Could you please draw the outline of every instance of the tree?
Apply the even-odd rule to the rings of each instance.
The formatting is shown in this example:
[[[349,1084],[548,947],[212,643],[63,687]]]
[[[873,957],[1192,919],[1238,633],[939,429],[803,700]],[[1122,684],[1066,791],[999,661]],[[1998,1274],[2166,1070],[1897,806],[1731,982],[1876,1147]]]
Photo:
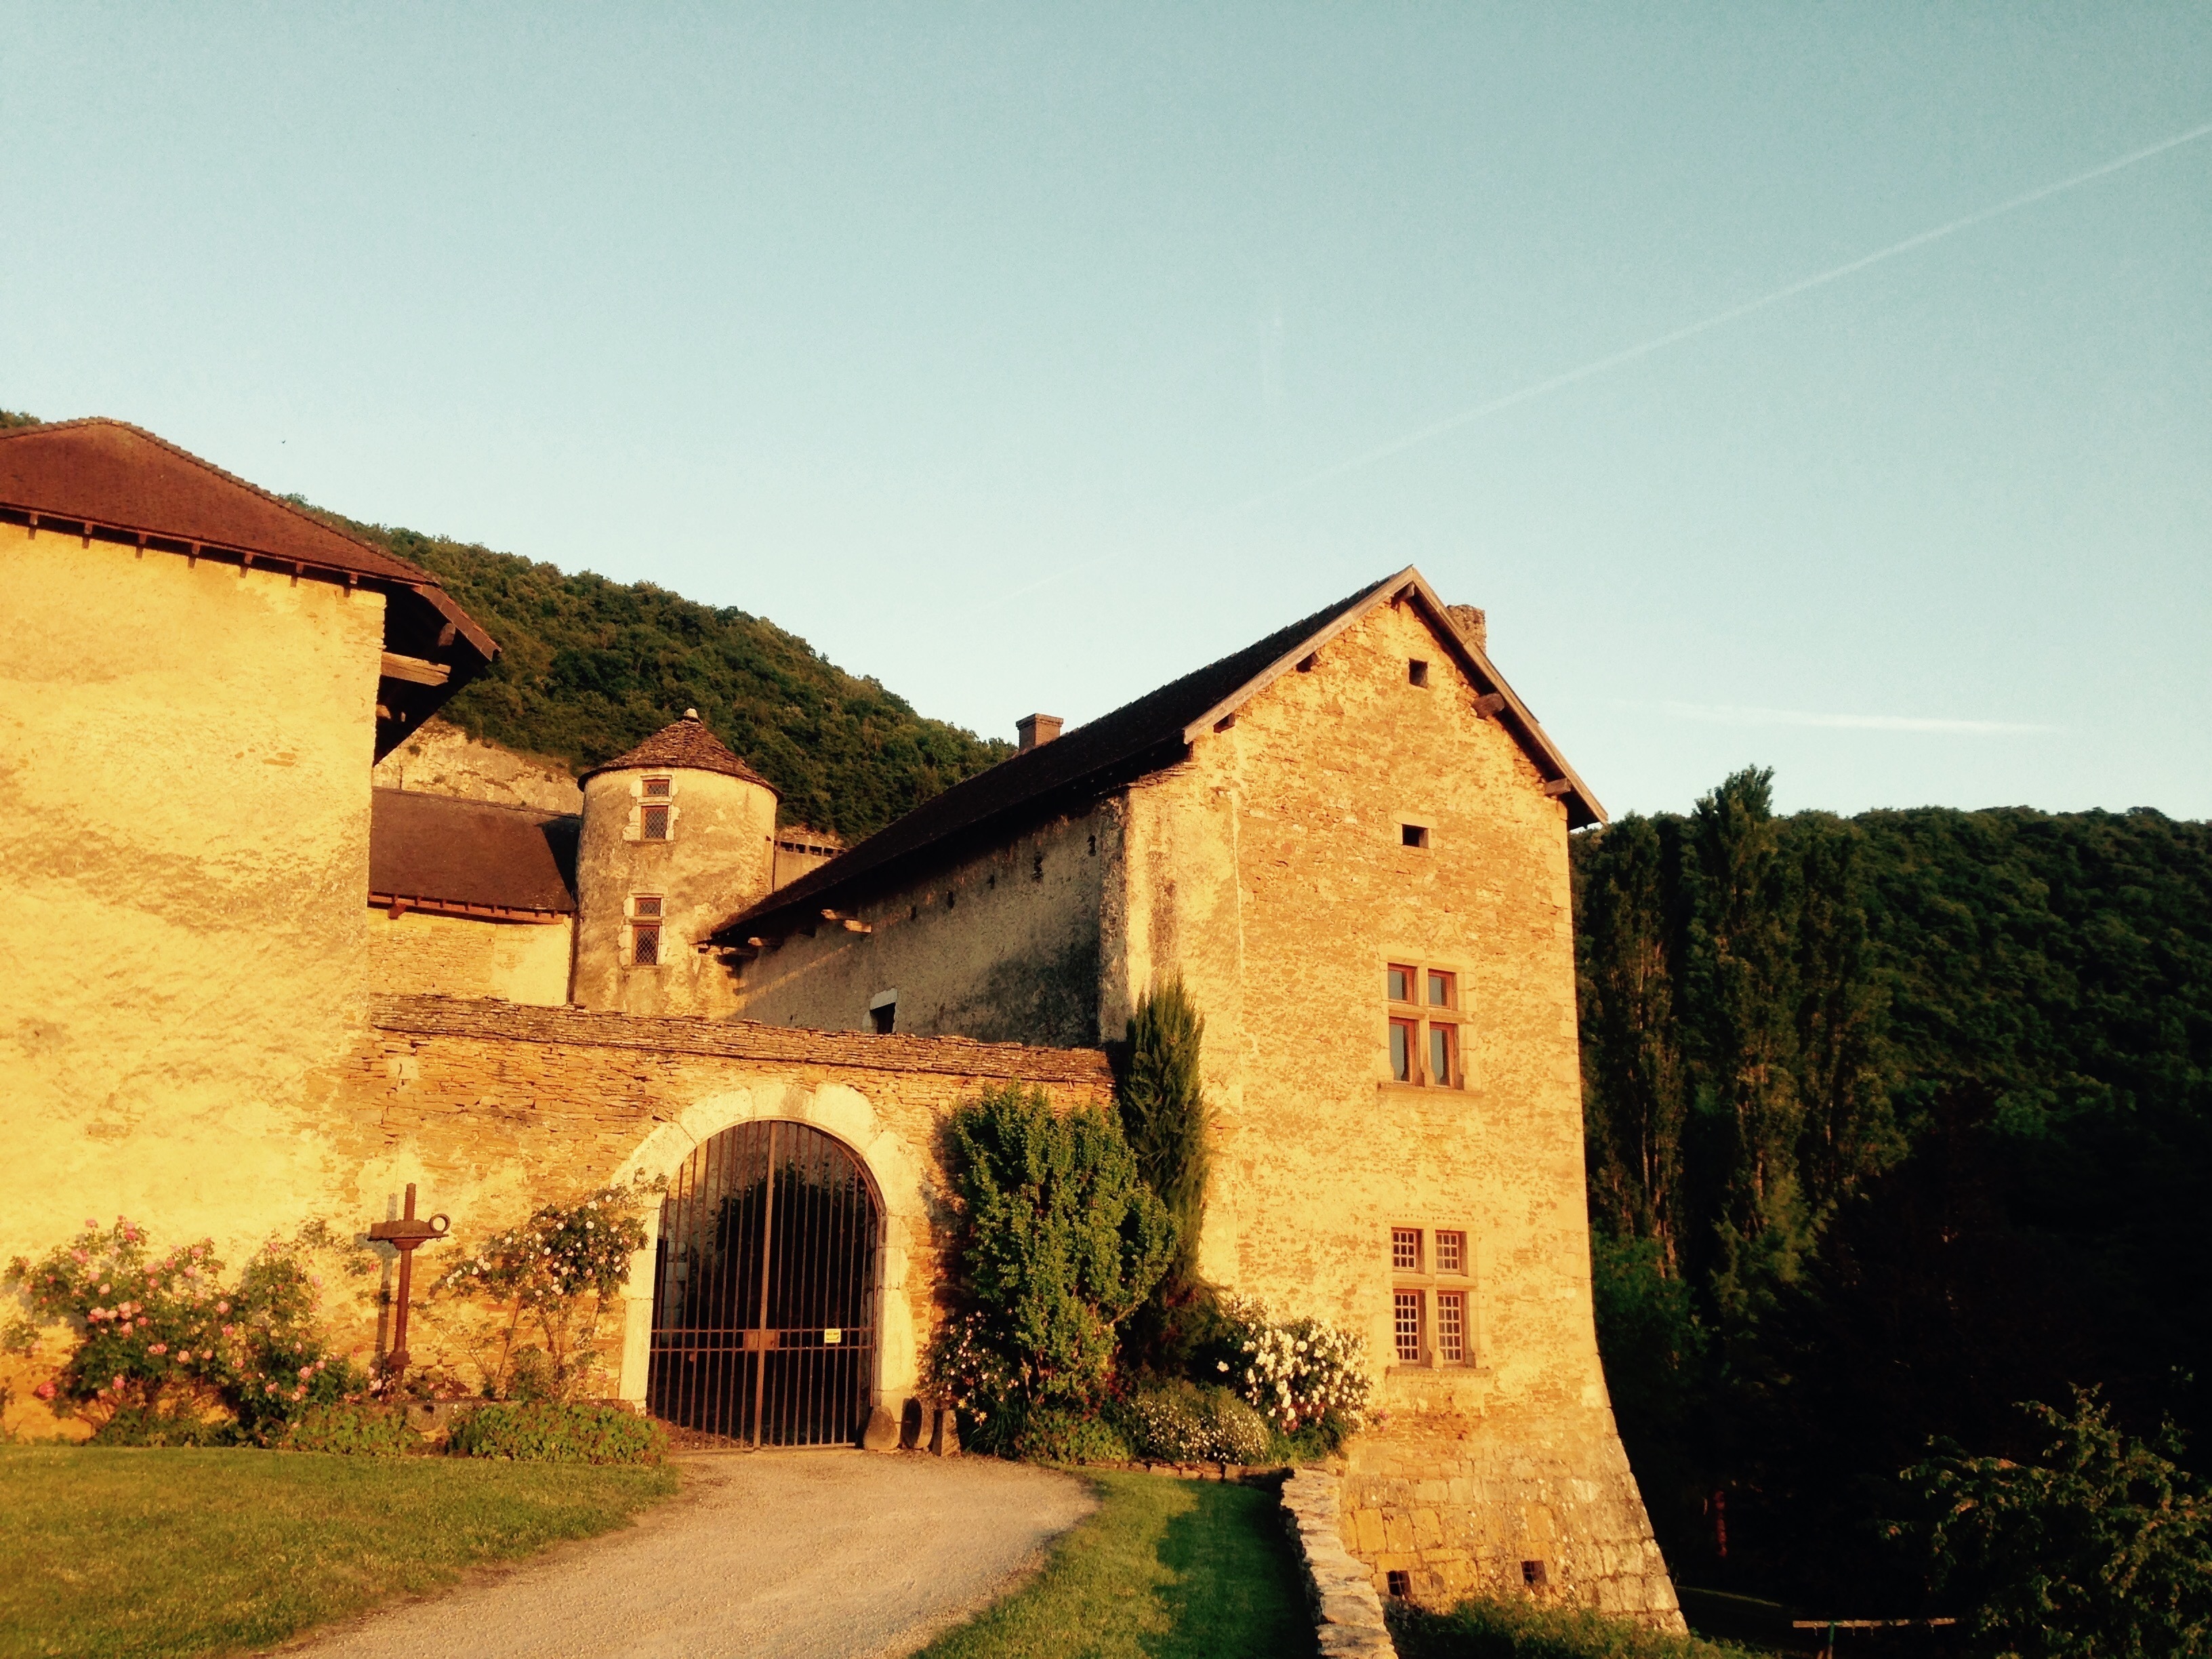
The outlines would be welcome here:
[[[2033,1462],[1964,1455],[1954,1446],[1906,1474],[1933,1511],[1923,1529],[1939,1579],[1970,1590],[1977,1598],[1976,1629],[2018,1659],[2133,1659],[2203,1653],[2212,1644],[2212,1506],[2203,1486],[2177,1466],[2182,1440],[2169,1421],[2150,1445],[2123,1434],[2094,1389],[2075,1389],[2070,1413],[2036,1402],[2021,1407],[2050,1436]]]
[[[1130,1060],[1116,1091],[1121,1123],[1141,1179],[1164,1203],[1177,1230],[1176,1255],[1158,1289],[1170,1298],[1188,1293],[1198,1283],[1197,1259],[1210,1175],[1209,1121],[1200,1072],[1204,1024],[1178,975],[1141,999],[1128,1027]]]

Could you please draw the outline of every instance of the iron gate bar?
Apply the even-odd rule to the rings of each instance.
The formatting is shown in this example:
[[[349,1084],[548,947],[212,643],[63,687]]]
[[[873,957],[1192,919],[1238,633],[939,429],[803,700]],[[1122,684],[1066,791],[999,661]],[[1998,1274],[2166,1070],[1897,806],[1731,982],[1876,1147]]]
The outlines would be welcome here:
[[[654,1413],[679,1425],[754,1444],[853,1444],[864,1422],[878,1336],[873,1310],[882,1211],[868,1175],[848,1148],[808,1124],[771,1121],[729,1129],[694,1150],[665,1199],[657,1261],[649,1395]]]

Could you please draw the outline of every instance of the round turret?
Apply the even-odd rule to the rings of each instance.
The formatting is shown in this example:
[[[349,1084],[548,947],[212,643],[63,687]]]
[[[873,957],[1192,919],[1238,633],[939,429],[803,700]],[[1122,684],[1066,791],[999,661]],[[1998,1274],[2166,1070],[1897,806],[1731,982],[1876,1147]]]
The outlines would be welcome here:
[[[737,1007],[733,980],[718,957],[700,949],[714,927],[767,894],[772,884],[777,793],[687,710],[684,718],[584,775],[582,825],[577,866],[577,924],[572,1000],[580,1006],[644,1015],[727,1016]]]

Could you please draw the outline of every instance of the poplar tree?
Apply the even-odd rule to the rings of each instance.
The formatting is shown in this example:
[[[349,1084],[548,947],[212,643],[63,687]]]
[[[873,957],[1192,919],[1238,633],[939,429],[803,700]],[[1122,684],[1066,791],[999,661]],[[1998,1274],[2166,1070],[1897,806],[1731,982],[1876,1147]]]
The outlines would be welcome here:
[[[1161,1290],[1170,1300],[1197,1285],[1198,1249],[1210,1176],[1209,1118],[1199,1070],[1205,1025],[1178,975],[1142,998],[1128,1026],[1129,1060],[1116,1092],[1121,1123],[1142,1179],[1164,1202],[1176,1227],[1176,1251]]]

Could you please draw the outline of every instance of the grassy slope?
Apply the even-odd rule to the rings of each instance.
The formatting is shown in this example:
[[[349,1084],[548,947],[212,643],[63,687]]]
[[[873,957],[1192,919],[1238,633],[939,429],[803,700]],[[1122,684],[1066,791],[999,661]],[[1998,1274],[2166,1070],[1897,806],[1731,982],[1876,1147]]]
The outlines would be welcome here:
[[[0,1656],[204,1656],[267,1644],[400,1595],[437,1588],[477,1564],[514,1559],[558,1540],[605,1532],[677,1489],[670,1468],[597,1468],[439,1459],[353,1458],[245,1450],[0,1448]]]
[[[795,635],[740,610],[705,606],[647,583],[623,584],[411,531],[365,525],[325,514],[341,526],[428,568],[501,645],[501,659],[448,704],[444,715],[475,733],[529,752],[563,757],[580,768],[609,758],[695,707],[719,735],[780,789],[782,821],[833,830],[854,841],[1010,753],[1012,746],[921,715],[878,682],[840,671]]]
[[[1286,1659],[1316,1651],[1274,1494],[1261,1489],[1116,1472],[1093,1472],[1101,1506],[1060,1543],[1042,1573],[1030,1585],[928,1647],[919,1659]]]

